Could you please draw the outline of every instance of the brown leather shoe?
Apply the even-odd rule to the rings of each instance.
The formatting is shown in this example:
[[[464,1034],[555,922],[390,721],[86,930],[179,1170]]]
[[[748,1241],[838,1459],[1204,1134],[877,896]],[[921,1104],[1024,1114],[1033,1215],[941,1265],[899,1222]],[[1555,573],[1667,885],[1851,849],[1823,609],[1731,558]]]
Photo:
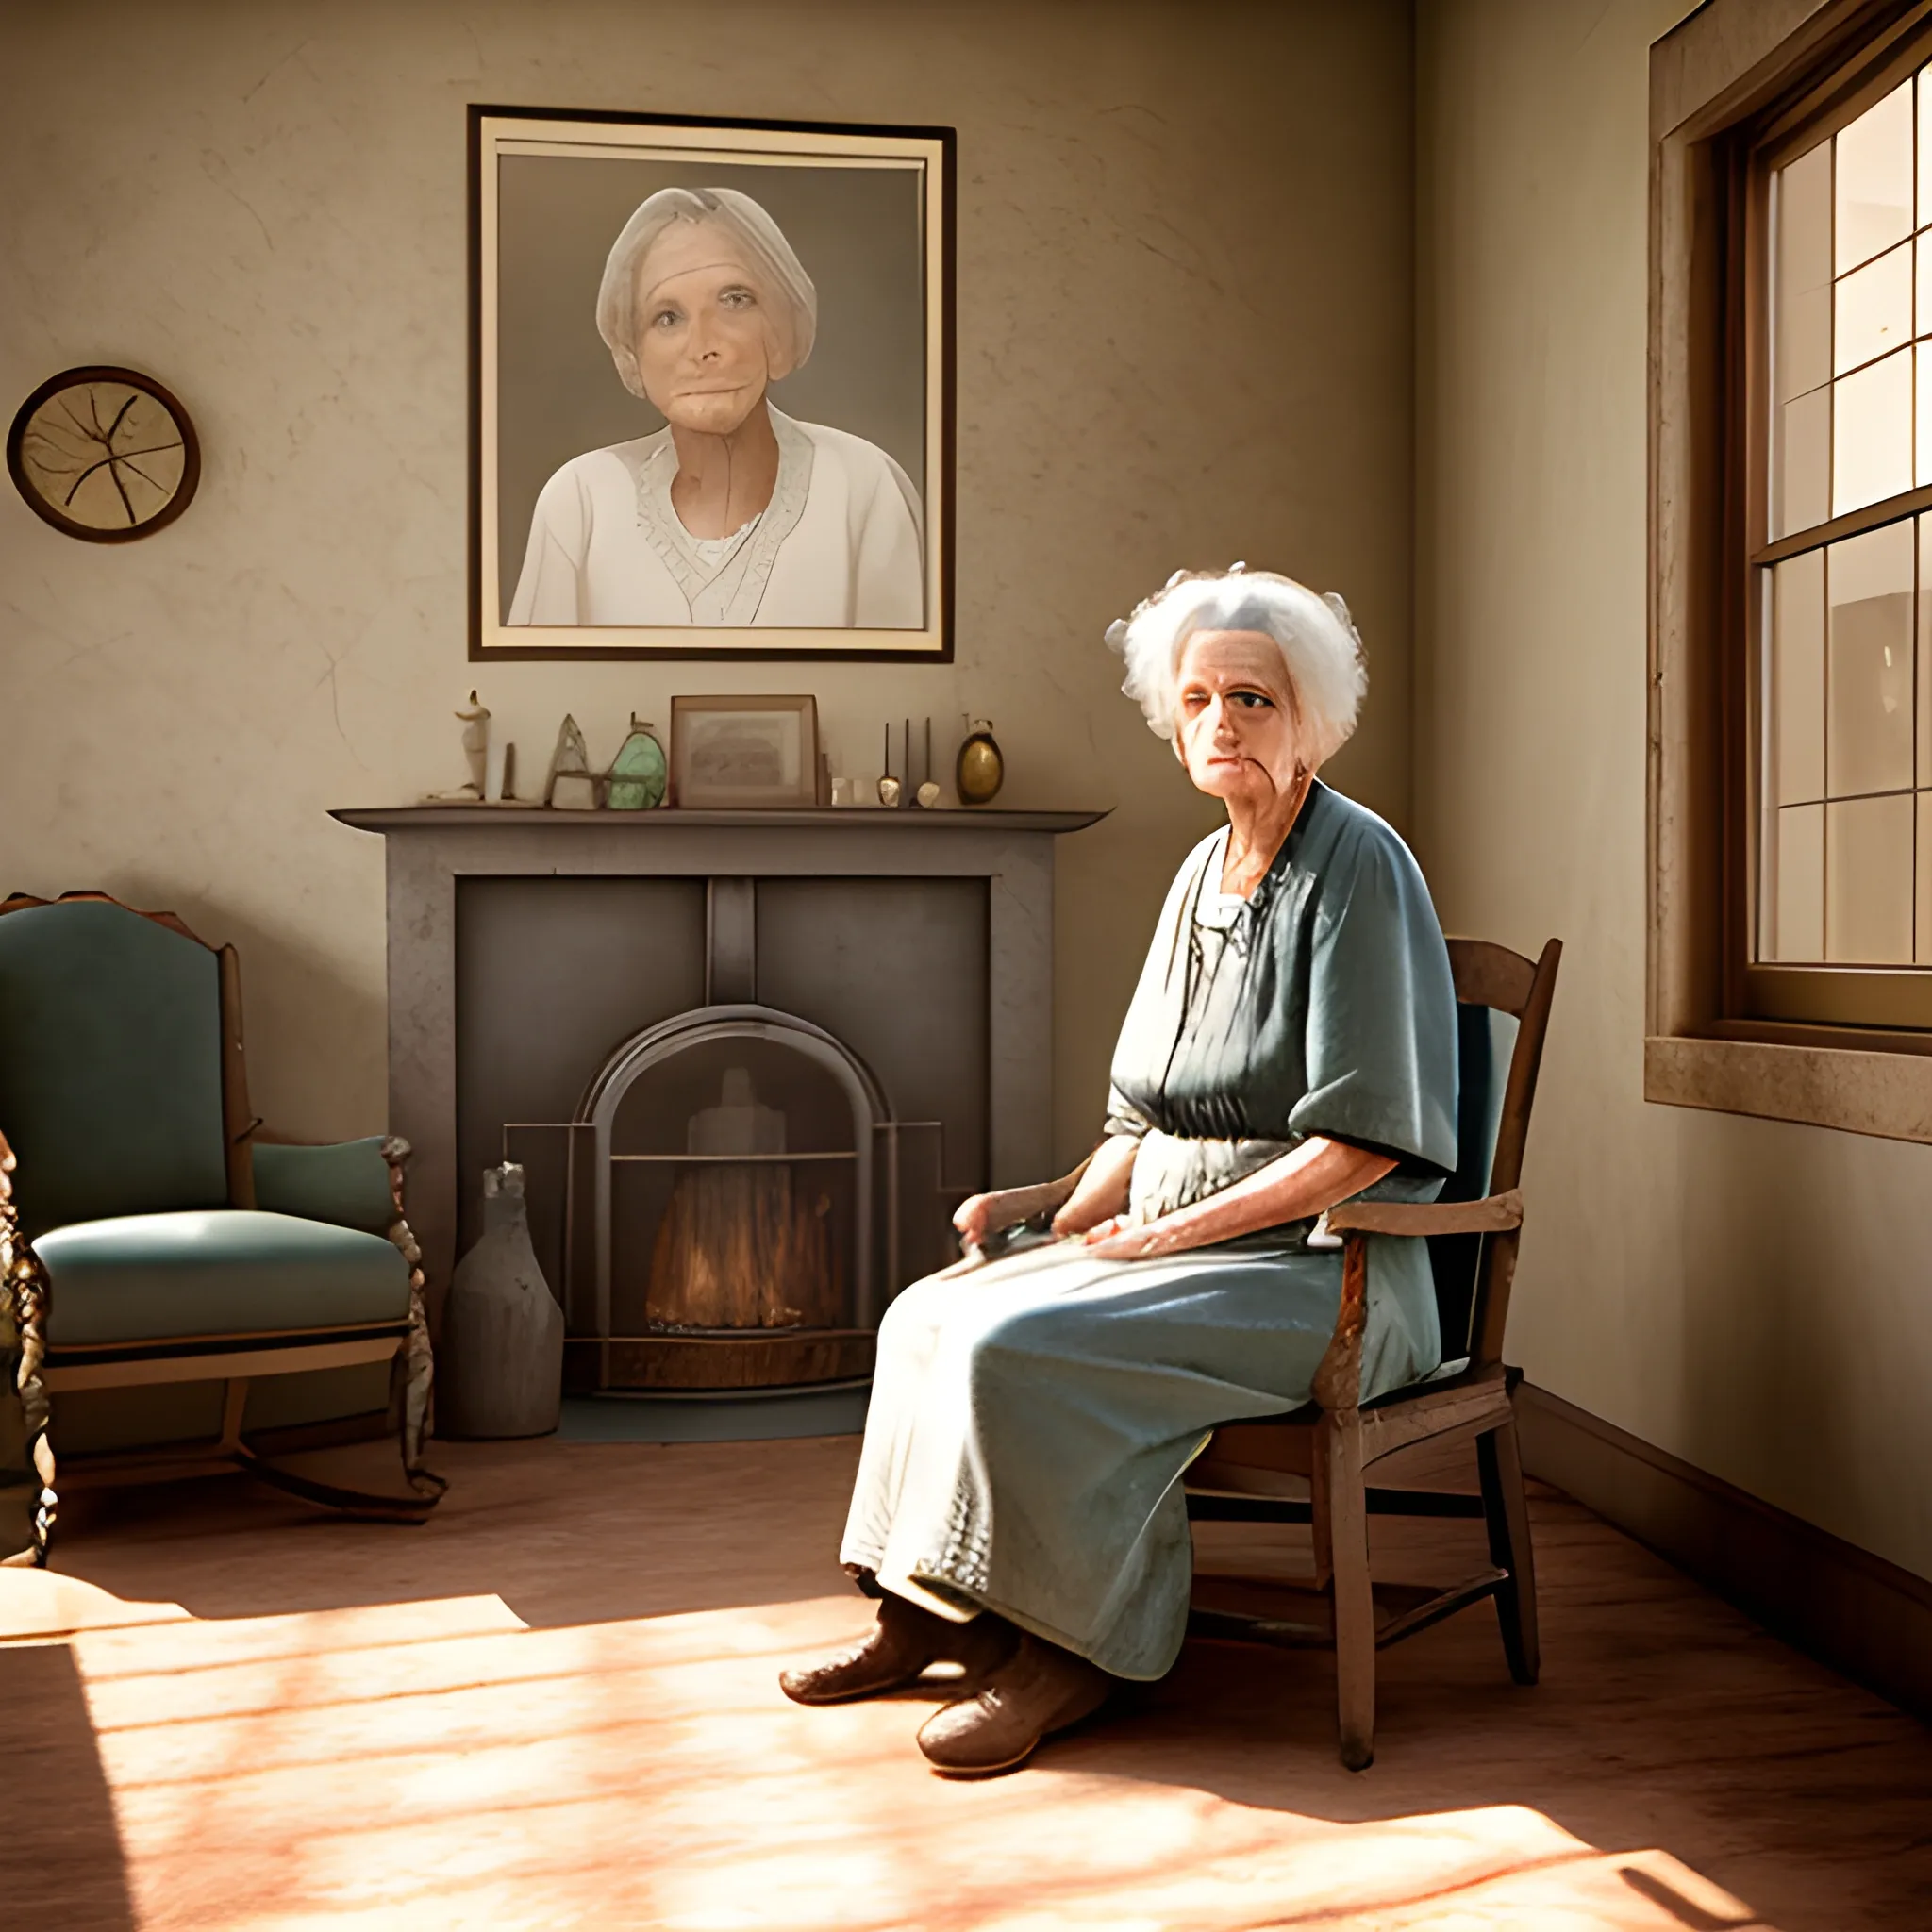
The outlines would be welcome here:
[[[955,1777],[988,1776],[1016,1769],[1029,1757],[1044,1737],[1074,1724],[1099,1708],[1110,1693],[1114,1681],[1095,1665],[1028,1633],[1023,1635],[1012,1659],[997,1670],[978,1695],[951,1704],[929,1720],[918,1734],[919,1747],[938,1774]]]
[[[802,1705],[828,1705],[877,1695],[914,1682],[934,1662],[952,1661],[964,1665],[968,1679],[975,1679],[1005,1662],[1017,1646],[1019,1633],[1003,1619],[986,1613],[964,1624],[949,1621],[892,1594],[881,1597],[876,1624],[857,1645],[818,1664],[784,1671],[778,1679],[784,1694]]]

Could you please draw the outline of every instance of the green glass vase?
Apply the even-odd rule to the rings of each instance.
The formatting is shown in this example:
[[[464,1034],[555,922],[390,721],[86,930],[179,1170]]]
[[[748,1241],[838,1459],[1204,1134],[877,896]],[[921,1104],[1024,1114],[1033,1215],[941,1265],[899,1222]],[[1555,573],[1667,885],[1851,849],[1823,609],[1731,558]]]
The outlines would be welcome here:
[[[608,808],[620,810],[641,810],[660,807],[666,795],[668,771],[665,755],[649,724],[637,719],[633,713],[630,731],[610,768],[607,801]]]

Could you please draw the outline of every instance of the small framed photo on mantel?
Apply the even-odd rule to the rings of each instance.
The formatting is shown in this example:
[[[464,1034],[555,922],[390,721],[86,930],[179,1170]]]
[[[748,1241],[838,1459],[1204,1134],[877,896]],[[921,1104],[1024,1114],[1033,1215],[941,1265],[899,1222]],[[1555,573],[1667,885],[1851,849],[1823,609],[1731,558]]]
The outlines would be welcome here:
[[[953,603],[954,135],[950,128],[708,120],[477,106],[470,108],[471,337],[471,658],[951,660]]]
[[[811,696],[720,695],[673,698],[671,762],[673,799],[677,808],[691,809],[766,808],[811,807],[818,804],[819,765],[815,699]]]

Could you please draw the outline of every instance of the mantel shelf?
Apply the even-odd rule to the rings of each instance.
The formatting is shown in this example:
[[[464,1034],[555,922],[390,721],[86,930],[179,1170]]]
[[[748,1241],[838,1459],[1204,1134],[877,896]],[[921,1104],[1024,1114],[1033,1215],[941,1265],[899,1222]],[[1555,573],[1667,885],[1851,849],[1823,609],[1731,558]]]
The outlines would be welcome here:
[[[422,804],[412,806],[333,809],[329,816],[353,828],[384,834],[426,830],[549,827],[575,830],[624,829],[659,833],[726,827],[786,828],[865,827],[898,828],[929,834],[952,830],[990,830],[1062,834],[1085,829],[1108,815],[1111,809],[1030,810],[859,807],[774,809],[566,810],[532,805],[497,806]]]

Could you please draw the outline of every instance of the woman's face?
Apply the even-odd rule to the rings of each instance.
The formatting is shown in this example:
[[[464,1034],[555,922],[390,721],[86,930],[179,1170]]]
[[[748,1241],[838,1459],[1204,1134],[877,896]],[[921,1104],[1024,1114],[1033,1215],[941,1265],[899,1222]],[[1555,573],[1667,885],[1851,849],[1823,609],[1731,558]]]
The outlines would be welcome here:
[[[769,382],[788,372],[773,366],[772,337],[760,282],[728,232],[708,223],[675,222],[647,251],[638,267],[638,362],[646,395],[672,425],[718,436],[733,433],[762,400]]]
[[[1300,773],[1299,710],[1281,650],[1274,638],[1257,631],[1197,630],[1187,639],[1178,669],[1178,714],[1175,742],[1191,781],[1204,793],[1259,808],[1294,789]]]

